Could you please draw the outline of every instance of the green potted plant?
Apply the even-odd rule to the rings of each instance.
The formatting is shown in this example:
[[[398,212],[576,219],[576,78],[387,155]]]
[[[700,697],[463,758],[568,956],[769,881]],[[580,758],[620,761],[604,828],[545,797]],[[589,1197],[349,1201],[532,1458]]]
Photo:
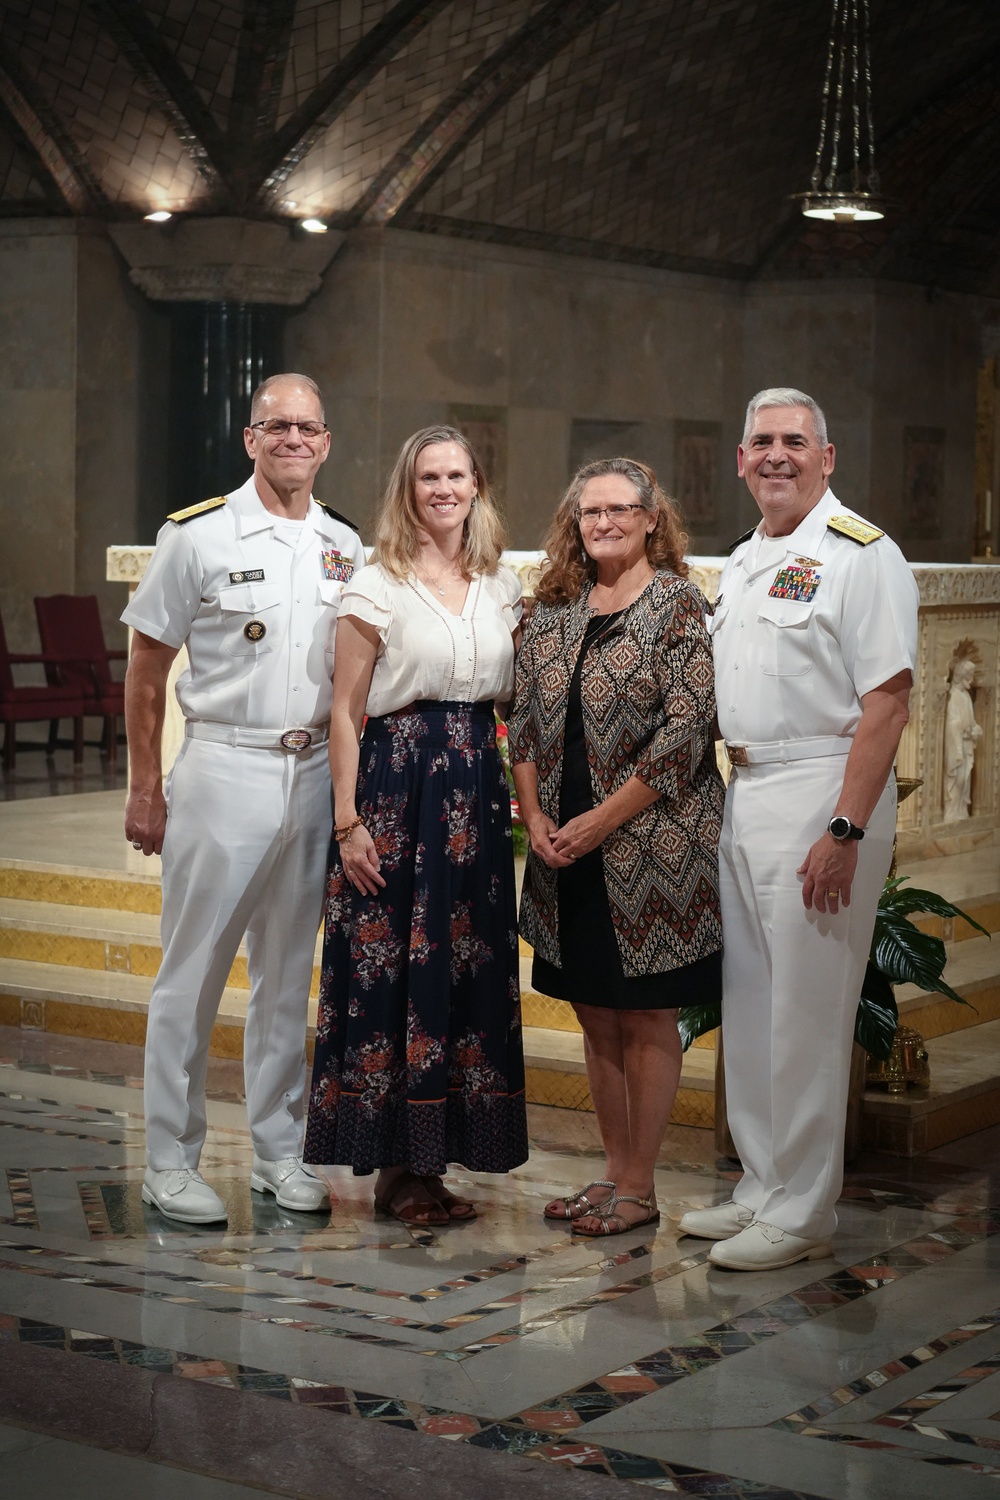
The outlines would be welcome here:
[[[886,882],[878,904],[870,954],[859,1001],[854,1038],[873,1058],[888,1059],[899,1019],[893,988],[894,984],[913,983],[928,992],[940,992],[962,1005],[969,1005],[943,978],[947,958],[944,940],[919,930],[910,919],[911,914],[921,913],[950,918],[959,917],[989,937],[987,929],[954,904],[934,892],[907,886],[907,877],[890,877]],[[685,1051],[697,1037],[721,1025],[721,1005],[714,1003],[681,1008],[677,1020]]]

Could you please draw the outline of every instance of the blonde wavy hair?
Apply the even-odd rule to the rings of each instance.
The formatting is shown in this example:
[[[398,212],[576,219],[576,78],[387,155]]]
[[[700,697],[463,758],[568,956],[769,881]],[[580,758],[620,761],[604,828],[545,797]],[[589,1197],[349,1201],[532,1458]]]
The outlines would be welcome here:
[[[491,493],[488,480],[479,457],[466,437],[454,427],[442,425],[422,429],[410,436],[402,446],[384,492],[376,519],[373,558],[395,577],[408,578],[419,554],[421,527],[416,506],[414,485],[417,461],[422,450],[431,444],[456,443],[466,452],[476,483],[476,496],[465,524],[459,560],[466,575],[495,573],[506,541],[505,529]]]
[[[644,509],[657,515],[656,525],[646,538],[646,555],[653,569],[666,569],[685,579],[690,572],[683,556],[688,543],[674,503],[662,490],[652,469],[640,461],[625,457],[595,460],[577,470],[558,506],[543,544],[546,560],[534,591],[536,599],[548,604],[569,603],[579,597],[586,582],[596,582],[597,566],[586,550],[575,514],[584,488],[591,479],[612,475],[621,476],[629,482]]]

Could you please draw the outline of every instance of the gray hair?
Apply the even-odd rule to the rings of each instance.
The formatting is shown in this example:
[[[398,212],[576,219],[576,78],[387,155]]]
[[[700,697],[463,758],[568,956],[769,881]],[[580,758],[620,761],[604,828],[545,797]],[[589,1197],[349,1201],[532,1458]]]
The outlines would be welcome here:
[[[252,424],[258,417],[260,404],[264,396],[268,394],[273,386],[283,383],[292,383],[300,385],[311,392],[316,398],[319,404],[321,417],[325,422],[325,413],[322,395],[317,383],[309,376],[295,372],[285,372],[268,376],[252,394],[250,419]]]
[[[747,409],[742,442],[746,446],[756,415],[762,409],[771,408],[805,407],[812,414],[814,429],[820,447],[825,447],[828,442],[826,419],[822,410],[814,399],[797,389],[788,387],[765,388],[750,399]]]
[[[563,501],[572,512],[575,508],[584,488],[591,479],[612,475],[625,478],[635,490],[637,500],[644,509],[655,512],[658,508],[659,492],[655,474],[644,464],[626,457],[613,457],[594,460],[579,469],[572,480]]]

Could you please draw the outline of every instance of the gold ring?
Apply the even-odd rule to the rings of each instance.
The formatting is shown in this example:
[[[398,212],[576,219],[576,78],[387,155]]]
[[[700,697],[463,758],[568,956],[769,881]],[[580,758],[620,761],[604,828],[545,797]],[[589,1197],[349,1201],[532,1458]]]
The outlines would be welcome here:
[[[829,897],[839,897],[839,890],[833,889],[835,890],[827,890],[826,894]]]

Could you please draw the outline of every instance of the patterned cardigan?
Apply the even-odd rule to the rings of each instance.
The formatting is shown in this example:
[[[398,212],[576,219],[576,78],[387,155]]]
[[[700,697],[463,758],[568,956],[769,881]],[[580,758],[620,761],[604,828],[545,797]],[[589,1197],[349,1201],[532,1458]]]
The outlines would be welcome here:
[[[601,847],[611,913],[626,977],[663,973],[721,950],[717,855],[724,795],[713,746],[714,682],[711,648],[703,621],[705,599],[691,583],[663,570],[612,627],[594,641],[585,658],[581,682],[582,712],[595,806],[635,775],[662,795],[610,834]],[[590,616],[588,583],[578,600],[566,605],[536,605],[515,665],[515,689],[508,722],[511,761],[536,763],[541,809],[558,824],[567,695]],[[520,932],[542,958],[560,967],[556,873],[529,851],[520,912]]]

